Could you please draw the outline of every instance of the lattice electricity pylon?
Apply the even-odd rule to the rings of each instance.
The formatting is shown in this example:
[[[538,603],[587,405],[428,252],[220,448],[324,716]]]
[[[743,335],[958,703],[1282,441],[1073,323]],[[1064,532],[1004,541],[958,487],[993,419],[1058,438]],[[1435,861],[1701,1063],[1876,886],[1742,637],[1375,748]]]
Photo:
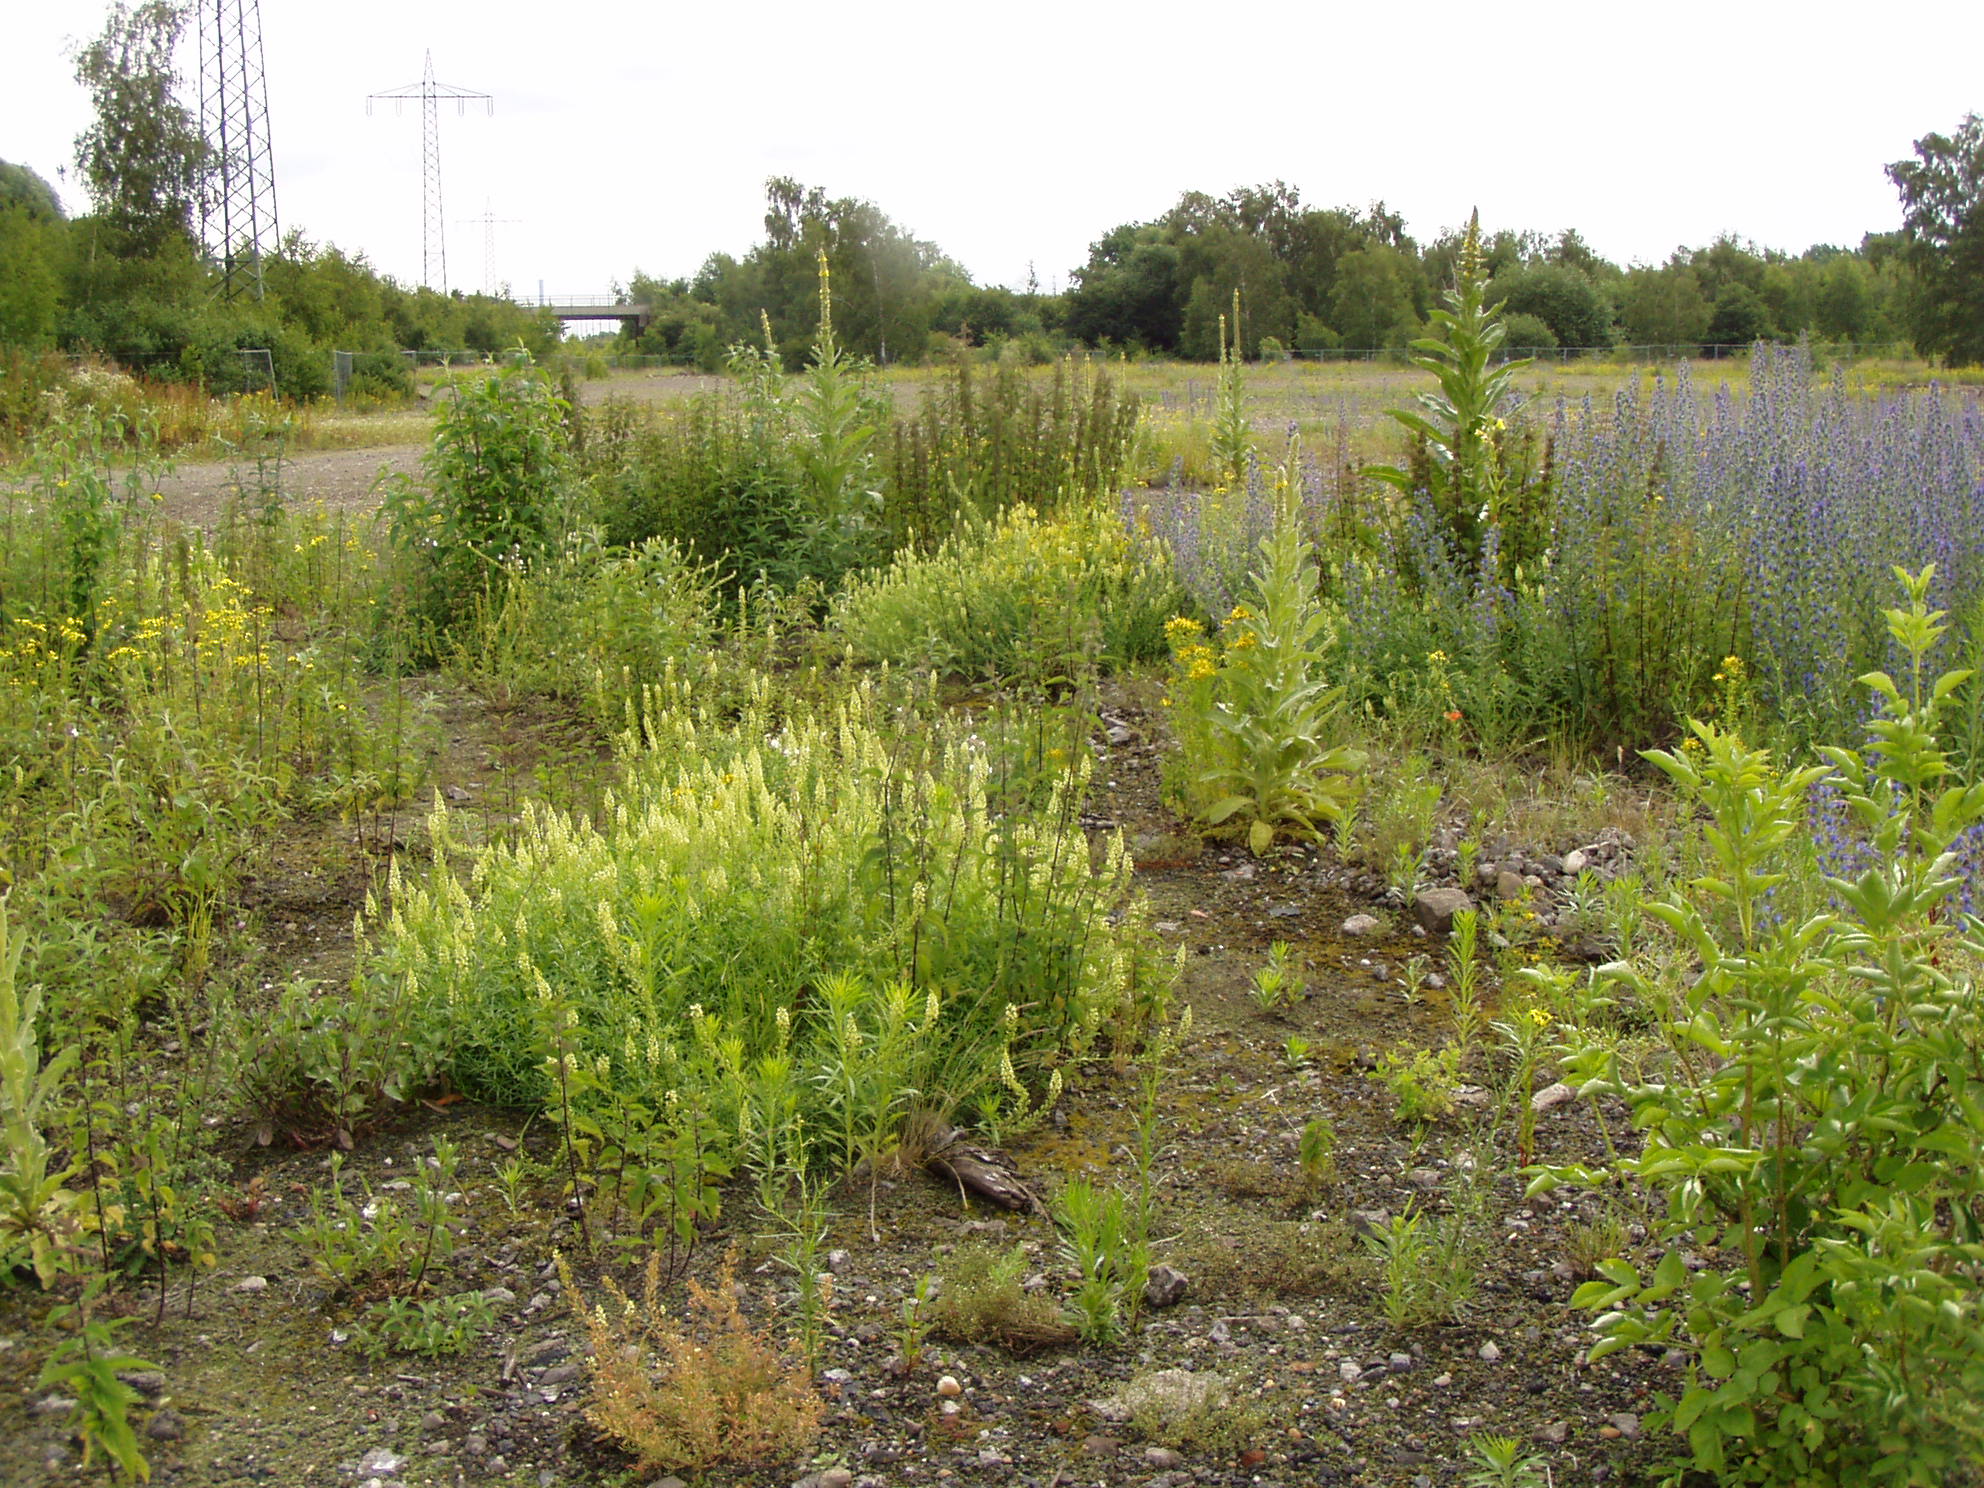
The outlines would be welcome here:
[[[481,223],[484,227],[484,261],[483,294],[493,297],[498,292],[494,273],[496,225],[515,225],[522,219],[500,219],[493,217],[493,205],[486,199],[484,212],[475,217],[467,219],[457,219],[458,223]]]
[[[423,118],[423,284],[447,293],[445,230],[439,150],[438,105],[443,99],[457,102],[458,116],[465,115],[468,101],[483,100],[493,116],[493,96],[435,81],[430,50],[426,53],[424,74],[420,83],[367,96],[367,114],[376,100],[392,100],[398,113],[406,101],[421,101]]]
[[[201,130],[213,157],[213,174],[202,197],[202,236],[223,269],[222,293],[231,298],[246,292],[259,300],[263,294],[263,259],[280,245],[258,0],[196,0]]]

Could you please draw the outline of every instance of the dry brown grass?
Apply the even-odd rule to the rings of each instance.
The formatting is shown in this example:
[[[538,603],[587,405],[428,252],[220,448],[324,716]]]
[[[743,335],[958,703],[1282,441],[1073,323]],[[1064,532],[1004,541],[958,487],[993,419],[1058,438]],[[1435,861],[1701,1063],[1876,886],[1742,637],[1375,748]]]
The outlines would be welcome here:
[[[641,1468],[691,1472],[718,1465],[749,1466],[781,1461],[811,1445],[817,1435],[824,1408],[804,1368],[789,1361],[767,1334],[750,1326],[737,1304],[733,1255],[726,1257],[712,1288],[688,1282],[688,1316],[676,1321],[663,1305],[660,1258],[650,1256],[639,1305],[609,1279],[601,1282],[612,1303],[587,1305],[562,1257],[558,1263],[568,1297],[590,1343],[589,1370],[595,1393],[586,1413],[590,1422],[637,1457]]]

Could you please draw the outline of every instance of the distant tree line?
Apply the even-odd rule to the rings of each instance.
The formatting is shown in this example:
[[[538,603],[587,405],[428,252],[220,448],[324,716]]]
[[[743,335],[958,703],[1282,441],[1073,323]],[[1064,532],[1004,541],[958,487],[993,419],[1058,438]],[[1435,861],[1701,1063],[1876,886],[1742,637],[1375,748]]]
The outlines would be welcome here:
[[[1065,292],[978,286],[935,245],[916,239],[868,202],[834,199],[781,177],[769,182],[765,240],[741,259],[714,254],[692,280],[658,281],[636,275],[635,293],[657,311],[638,348],[715,368],[729,344],[761,338],[761,312],[789,362],[801,354],[813,322],[814,257],[825,251],[834,272],[837,317],[849,345],[876,359],[912,361],[943,343],[1011,347],[1038,361],[1059,343],[1214,359],[1223,316],[1240,293],[1239,345],[1244,355],[1396,348],[1423,334],[1429,310],[1452,279],[1459,229],[1420,245],[1387,206],[1312,208],[1285,182],[1236,189],[1221,198],[1190,190],[1161,218],[1115,226],[1096,241]],[[1722,236],[1704,247],[1678,247],[1662,264],[1621,266],[1598,255],[1578,232],[1497,231],[1488,242],[1489,298],[1505,305],[1509,345],[1534,349],[1723,346],[1807,336],[1824,343],[1912,343],[1925,354],[1958,364],[1984,363],[1984,121],[1971,114],[1953,135],[1918,139],[1914,159],[1887,166],[1905,208],[1901,232],[1865,235],[1857,246],[1815,245],[1796,255]]]

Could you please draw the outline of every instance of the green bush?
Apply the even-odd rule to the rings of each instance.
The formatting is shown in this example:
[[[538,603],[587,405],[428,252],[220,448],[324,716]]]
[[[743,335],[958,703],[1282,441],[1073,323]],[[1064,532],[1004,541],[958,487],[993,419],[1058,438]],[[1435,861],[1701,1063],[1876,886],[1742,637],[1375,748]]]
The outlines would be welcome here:
[[[1087,659],[1113,669],[1155,659],[1165,651],[1165,622],[1184,603],[1184,594],[1161,561],[1134,548],[1118,518],[1096,505],[1083,506],[1061,520],[1044,520],[1022,504],[991,525],[969,525],[926,556],[906,551],[885,569],[855,580],[836,602],[831,621],[861,659],[927,667],[950,676],[985,676],[1040,683],[1069,676]]]
[[[440,635],[502,588],[506,571],[538,561],[563,528],[572,472],[562,417],[565,408],[545,374],[524,361],[505,365],[489,376],[456,380],[438,414],[432,448],[424,460],[425,484],[404,479],[390,492],[385,505],[393,543],[407,561],[418,617]]]
[[[1575,1042],[1564,1067],[1586,1092],[1624,1099],[1645,1145],[1615,1165],[1666,1196],[1662,1259],[1647,1279],[1625,1261],[1607,1258],[1573,1300],[1600,1313],[1593,1357],[1640,1344],[1684,1349],[1689,1359],[1684,1390],[1651,1419],[1686,1437],[1694,1466],[1729,1484],[1940,1484],[1984,1459],[1984,1011],[1976,976],[1984,945],[1960,936],[1948,913],[1953,843],[1984,816],[1984,784],[1954,784],[1936,732],[1961,672],[1930,682],[1924,662],[1944,630],[1924,601],[1933,570],[1908,579],[1908,608],[1887,612],[1894,650],[1913,664],[1901,687],[1878,672],[1867,679],[1881,701],[1864,751],[1824,750],[1832,765],[1784,771],[1732,733],[1694,723],[1693,749],[1648,755],[1708,816],[1702,839],[1710,871],[1647,911],[1668,926],[1684,951],[1675,985],[1643,962],[1605,971],[1651,1006],[1671,1006],[1669,1060],[1647,1075],[1625,1068],[1614,1039]],[[1870,844],[1869,866],[1852,879],[1829,879],[1840,913],[1789,914],[1785,866],[1803,849],[1808,791],[1831,772]],[[1540,1172],[1537,1187],[1609,1176],[1563,1167]],[[1706,1247],[1716,1259],[1691,1271],[1683,1251]]]

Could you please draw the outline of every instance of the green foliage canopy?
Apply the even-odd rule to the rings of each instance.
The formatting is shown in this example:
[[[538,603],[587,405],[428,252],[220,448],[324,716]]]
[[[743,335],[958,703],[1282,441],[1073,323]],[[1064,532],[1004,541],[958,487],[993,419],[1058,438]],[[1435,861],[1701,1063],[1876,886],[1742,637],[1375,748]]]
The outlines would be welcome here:
[[[1910,317],[1917,347],[1954,365],[1984,364],[1984,118],[1972,112],[1952,135],[1930,134],[1914,142],[1915,159],[1893,162],[1886,171],[1900,193],[1904,207],[1903,256],[1916,281]]]

